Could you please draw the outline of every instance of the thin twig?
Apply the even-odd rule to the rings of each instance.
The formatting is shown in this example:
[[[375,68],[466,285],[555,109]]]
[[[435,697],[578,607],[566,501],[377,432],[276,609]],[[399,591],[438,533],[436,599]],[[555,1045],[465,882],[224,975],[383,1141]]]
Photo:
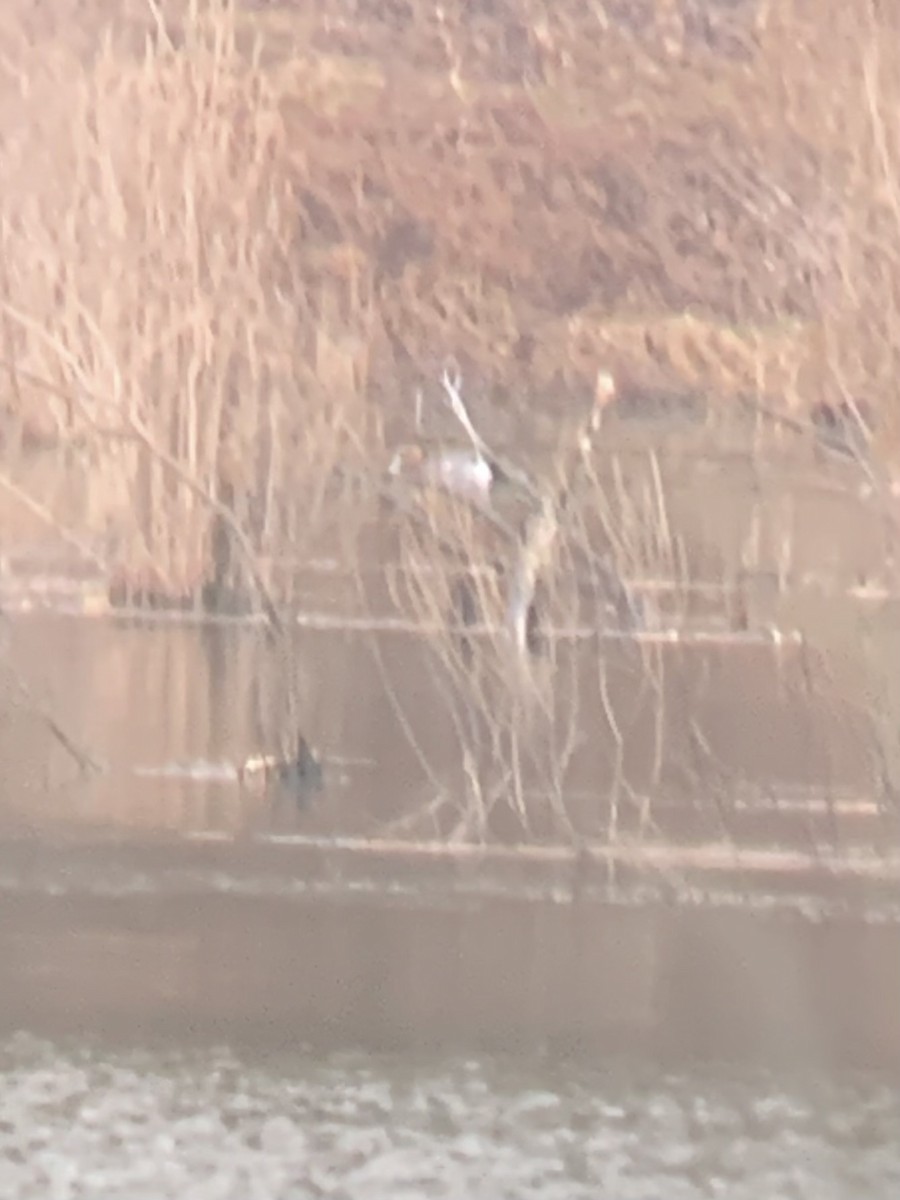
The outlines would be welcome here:
[[[452,378],[445,367],[441,380],[450,409],[463,428],[472,443],[473,448],[480,457],[495,464],[506,478],[520,488],[534,500],[541,500],[541,494],[525,471],[502,455],[493,450],[475,428],[461,394],[462,379],[458,370]]]
[[[105,766],[88,750],[77,742],[62,726],[49,710],[37,701],[27,684],[13,664],[7,662],[6,667],[21,699],[26,702],[30,710],[41,719],[53,736],[75,761],[83,775],[101,773]]]

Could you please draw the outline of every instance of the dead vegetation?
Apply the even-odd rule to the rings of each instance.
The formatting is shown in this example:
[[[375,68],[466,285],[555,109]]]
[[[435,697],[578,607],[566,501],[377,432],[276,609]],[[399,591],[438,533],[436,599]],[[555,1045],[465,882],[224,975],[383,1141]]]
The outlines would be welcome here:
[[[617,622],[615,580],[641,576],[670,589],[670,616],[685,614],[712,514],[685,531],[666,454],[656,446],[628,460],[585,446],[580,414],[601,366],[620,380],[619,417],[650,401],[694,403],[714,444],[734,414],[753,414],[753,436],[745,439],[752,517],[741,510],[730,554],[710,555],[724,592],[744,575],[774,573],[781,587],[795,566],[791,502],[769,504],[764,432],[811,433],[810,414],[870,415],[875,431],[851,461],[883,512],[889,504],[898,419],[894,391],[900,202],[896,193],[900,63],[883,5],[751,0],[736,4],[532,4],[481,12],[457,0],[440,6],[327,3],[255,6],[212,0],[106,9],[101,1],[43,26],[25,4],[5,15],[0,66],[0,321],[4,442],[0,486],[12,500],[0,517],[5,538],[21,537],[24,510],[100,567],[114,602],[265,608],[271,618],[293,599],[290,568],[321,551],[360,567],[385,500],[383,470],[409,425],[414,393],[452,353],[478,397],[478,428],[519,465],[541,443],[540,491],[502,527],[432,491],[392,517],[402,584],[393,601],[428,629],[464,778],[446,817],[443,782],[428,813],[446,834],[485,836],[501,799],[519,833],[572,831],[562,800],[569,766],[583,748],[585,712],[602,712],[606,835],[616,834],[626,805],[643,831],[664,769],[666,710],[692,707],[646,644],[576,655],[564,637],[533,651],[542,631]],[[714,747],[698,725],[681,742],[687,774],[713,771]],[[640,722],[648,760],[634,771],[631,732]],[[84,479],[77,505],[58,479]]]
[[[188,6],[129,6],[88,49],[60,16],[55,27],[9,18],[4,35],[2,272],[7,447],[74,445],[89,464],[94,500],[79,517],[129,590],[190,596],[212,582],[254,583],[247,556],[266,560],[334,534],[334,469],[372,465],[414,387],[450,352],[490,399],[495,423],[557,418],[607,365],[632,395],[700,393],[719,406],[745,396],[798,412],[848,394],[878,404],[890,361],[859,378],[864,338],[890,345],[882,324],[852,339],[857,366],[844,348],[851,284],[890,229],[892,62],[880,47],[877,10],[836,17],[861,50],[847,82],[859,88],[854,121],[828,117],[839,102],[809,102],[814,81],[833,67],[820,13],[802,4],[707,6],[702,21],[694,4],[595,7],[578,3],[477,15],[460,3],[435,8],[243,7],[224,0],[199,0]],[[888,302],[890,254],[876,282]],[[867,144],[848,174],[846,150]],[[104,10],[96,0],[92,28],[103,28]]]
[[[30,47],[18,81],[35,115],[26,135],[5,141],[8,178],[0,221],[3,261],[6,396],[11,422],[25,436],[79,448],[102,479],[89,532],[102,541],[126,588],[189,597],[207,583],[246,587],[256,581],[254,558],[309,541],[332,465],[356,456],[366,435],[365,360],[346,343],[354,321],[365,335],[366,312],[357,295],[347,321],[327,319],[332,286],[304,258],[302,233],[291,219],[294,191],[278,84],[237,46],[233,12],[216,4],[195,12],[176,43],[161,27],[141,57],[129,56],[109,37],[87,67],[62,44]]]

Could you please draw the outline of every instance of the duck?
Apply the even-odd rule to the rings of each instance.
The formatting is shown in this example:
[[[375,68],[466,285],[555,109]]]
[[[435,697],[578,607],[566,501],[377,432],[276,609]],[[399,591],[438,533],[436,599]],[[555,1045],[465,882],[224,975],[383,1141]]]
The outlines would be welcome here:
[[[297,750],[293,758],[278,765],[275,775],[280,784],[294,793],[299,799],[321,791],[324,783],[323,766],[320,758],[309,745],[301,734],[298,738]]]
[[[282,789],[291,793],[300,804],[304,803],[314,794],[322,790],[324,783],[322,762],[301,732],[297,738],[295,754],[288,758],[270,755],[257,755],[249,757],[238,771],[239,780],[242,784],[254,776],[260,776],[266,781],[274,780]]]
[[[871,407],[865,400],[845,399],[836,404],[823,401],[816,403],[811,410],[810,419],[815,436],[824,448],[853,459],[864,459],[870,450],[875,422]]]
[[[420,444],[409,444],[399,447],[388,466],[388,474],[396,478],[404,478],[423,486],[438,488],[466,500],[487,507],[491,505],[493,489],[505,477],[500,468],[476,448],[451,448],[426,452]]]

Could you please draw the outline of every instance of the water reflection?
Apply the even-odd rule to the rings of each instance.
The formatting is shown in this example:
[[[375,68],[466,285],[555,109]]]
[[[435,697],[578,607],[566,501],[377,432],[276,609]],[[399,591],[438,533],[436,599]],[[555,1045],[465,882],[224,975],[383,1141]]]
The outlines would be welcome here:
[[[332,620],[330,629],[298,628],[289,648],[267,646],[260,630],[230,626],[129,625],[37,616],[12,622],[8,655],[66,726],[107,761],[111,770],[88,786],[74,780],[71,765],[20,706],[3,705],[0,733],[0,820],[29,824],[49,820],[142,832],[212,832],[232,837],[275,829],[314,835],[396,833],[425,837],[569,838],[570,834],[714,838],[736,831],[757,790],[763,796],[811,792],[828,806],[827,821],[797,819],[790,830],[768,810],[752,837],[811,846],[884,841],[885,829],[835,814],[834,797],[849,790],[851,809],[861,796],[896,824],[896,808],[884,800],[900,778],[900,703],[892,667],[900,637],[898,606],[850,593],[861,582],[892,586],[897,517],[884,498],[863,495],[857,462],[819,462],[799,429],[760,452],[754,414],[710,417],[661,432],[652,422],[612,419],[605,431],[594,493],[586,491],[575,541],[583,547],[557,572],[547,620],[555,626],[597,626],[597,580],[587,566],[610,547],[610,529],[639,527],[643,536],[618,566],[636,575],[662,627],[742,630],[730,644],[649,646],[631,639],[543,640],[534,700],[526,703],[472,634],[449,664],[447,650],[398,629],[411,615],[443,631],[450,606],[426,569],[447,572],[440,555],[413,570],[392,523],[372,514],[351,567],[329,535],[310,560],[283,564],[286,591],[301,608]],[[237,766],[249,756],[282,752],[299,729],[325,760],[324,790],[305,803],[236,785]],[[803,631],[806,646],[766,639],[774,628]],[[376,636],[368,626],[373,615],[395,622]],[[656,544],[657,526],[674,531],[672,544]]]
[[[0,728],[1,818],[8,823],[53,821],[86,826],[115,825],[141,831],[244,833],[295,829],[311,835],[368,834],[398,827],[421,837],[483,831],[468,818],[489,809],[500,836],[559,836],[561,816],[594,837],[615,831],[671,835],[666,806],[713,823],[694,832],[718,837],[753,788],[807,787],[832,797],[846,787],[865,793],[871,782],[871,756],[861,737],[860,706],[835,692],[834,665],[793,646],[747,643],[639,646],[627,639],[559,644],[541,665],[536,698],[523,700],[496,670],[453,675],[425,640],[403,633],[298,630],[288,653],[266,645],[259,630],[229,625],[140,627],[55,617],[14,621],[10,653],[15,668],[33,683],[67,729],[109,765],[105,774],[87,783],[76,778],[70,761],[22,706],[9,704]],[[239,787],[239,766],[249,757],[295,747],[298,727],[324,761],[324,787],[293,803],[284,788]],[[809,828],[804,837],[832,838],[834,831]],[[855,631],[835,618],[828,629]]]
[[[11,1200],[89,1195],[95,1200],[158,1200],[182,1196],[290,1200],[319,1196],[393,1200],[435,1198],[574,1200],[609,1196],[621,1200],[682,1200],[719,1195],[738,1200],[839,1196],[884,1200],[900,1187],[900,1098],[887,1081],[874,1078],[787,1077],[747,1070],[672,1071],[648,1062],[617,1062],[596,1068],[556,1060],[418,1059],[345,1053],[321,1058],[298,1051],[269,1058],[242,1056],[228,1049],[115,1050],[82,1044],[59,1045],[18,1035],[0,1044],[0,1191]]]

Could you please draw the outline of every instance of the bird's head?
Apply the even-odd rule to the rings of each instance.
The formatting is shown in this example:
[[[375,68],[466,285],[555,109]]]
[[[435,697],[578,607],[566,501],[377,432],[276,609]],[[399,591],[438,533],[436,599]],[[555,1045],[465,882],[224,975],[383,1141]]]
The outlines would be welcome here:
[[[614,377],[610,371],[601,368],[597,373],[595,384],[595,408],[603,409],[613,402],[617,393],[617,387]]]
[[[424,453],[420,445],[414,444],[407,444],[399,447],[396,451],[388,467],[388,473],[392,476],[396,477],[420,467],[424,458]]]

